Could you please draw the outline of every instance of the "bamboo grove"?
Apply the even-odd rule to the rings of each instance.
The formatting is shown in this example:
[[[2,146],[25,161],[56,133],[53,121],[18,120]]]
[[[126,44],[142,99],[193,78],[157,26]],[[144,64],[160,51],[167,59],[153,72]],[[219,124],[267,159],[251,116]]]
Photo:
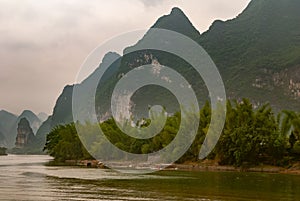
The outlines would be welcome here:
[[[264,164],[267,165],[288,166],[300,159],[300,113],[292,111],[283,111],[278,114],[274,113],[270,105],[266,104],[256,108],[246,98],[241,101],[227,101],[227,111],[225,123],[221,136],[216,146],[207,158],[216,161],[221,165],[248,166],[252,166]],[[133,138],[123,133],[117,126],[114,120],[110,119],[98,124],[86,123],[84,124],[74,123],[66,125],[61,125],[52,130],[47,136],[47,140],[44,149],[48,154],[54,157],[56,161],[88,159],[93,158],[83,145],[88,145],[93,156],[97,156],[97,153],[117,158],[123,157],[108,152],[107,146],[99,136],[94,134],[98,130],[100,126],[106,137],[115,146],[130,153],[141,154],[153,153],[167,146],[175,137],[179,128],[181,117],[179,112],[167,117],[166,124],[159,134],[151,138],[142,140]],[[206,103],[200,112],[200,120],[197,134],[193,143],[186,153],[176,163],[183,163],[189,161],[198,162],[198,155],[209,128],[211,117],[211,108],[209,103]],[[77,131],[78,127],[82,128],[90,137],[85,138],[84,143],[78,136]],[[147,118],[137,122],[137,125],[146,127],[151,123]]]

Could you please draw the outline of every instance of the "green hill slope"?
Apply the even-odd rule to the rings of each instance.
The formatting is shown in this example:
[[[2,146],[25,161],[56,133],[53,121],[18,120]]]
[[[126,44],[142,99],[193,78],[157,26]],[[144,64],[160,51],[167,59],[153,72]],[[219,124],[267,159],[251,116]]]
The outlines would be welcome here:
[[[185,15],[179,8],[174,8],[170,14],[162,17],[154,24],[152,28],[162,28],[176,31],[190,37],[204,47],[216,64],[224,81],[228,97],[237,99],[248,98],[258,105],[269,101],[276,110],[287,109],[300,110],[300,24],[299,0],[252,0],[246,9],[236,18],[225,22],[221,21],[215,21],[207,32],[200,34]],[[167,53],[151,50],[135,52],[118,59],[112,66],[112,70],[106,73],[105,81],[100,82],[96,95],[96,108],[100,120],[110,109],[110,96],[115,85],[124,74],[134,68],[139,66],[156,62],[173,68],[186,78],[190,83],[201,101],[200,105],[208,99],[208,93],[199,75],[183,60]],[[137,104],[133,107],[134,112],[141,116],[147,115],[148,106],[160,104],[166,107],[169,112],[178,110],[178,104],[174,96],[161,87],[144,87],[134,94],[132,101]],[[51,128],[56,125],[72,122],[71,103],[73,86],[68,86],[63,92],[57,102],[52,117],[48,122]],[[88,87],[89,80],[97,77],[97,70],[79,86],[83,88]],[[150,35],[149,31],[138,43],[146,39]]]
[[[300,5],[300,1],[296,0],[252,0],[247,8],[237,18],[225,22],[219,21],[215,21],[208,31],[202,34],[197,40],[207,51],[214,60],[218,67],[223,77],[229,97],[234,98],[247,97],[258,103],[269,102],[277,109],[300,109],[299,99],[300,100],[299,88],[295,85],[300,82],[300,72],[299,68],[300,62],[300,14],[299,9]]]

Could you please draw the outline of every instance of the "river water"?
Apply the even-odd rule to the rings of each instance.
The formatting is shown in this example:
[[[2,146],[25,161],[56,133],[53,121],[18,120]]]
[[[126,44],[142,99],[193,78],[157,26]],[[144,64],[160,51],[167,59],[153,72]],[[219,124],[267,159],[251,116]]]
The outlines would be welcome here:
[[[293,201],[300,200],[300,176],[291,175],[256,173],[220,172],[197,172],[163,171],[148,175],[127,175],[108,170],[71,167],[48,167],[43,164],[52,158],[45,156],[23,156],[9,155],[0,157],[0,200],[34,201],[51,200],[140,200],[144,201],[167,200],[178,200],[182,201],[189,200],[214,201],[257,200],[287,200]]]

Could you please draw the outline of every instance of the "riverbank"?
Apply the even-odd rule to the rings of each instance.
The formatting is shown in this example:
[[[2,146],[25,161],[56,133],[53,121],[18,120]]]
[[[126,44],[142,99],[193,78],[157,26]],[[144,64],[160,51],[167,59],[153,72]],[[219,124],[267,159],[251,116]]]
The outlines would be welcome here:
[[[175,170],[182,171],[201,171],[206,172],[204,171],[211,172],[255,172],[270,173],[291,174],[295,174],[300,175],[300,162],[296,162],[289,167],[283,167],[266,165],[262,165],[251,167],[241,167],[227,166],[219,165],[216,161],[207,160],[200,162],[186,162],[183,164],[173,164],[164,169],[159,168],[159,164],[157,167],[158,170],[177,171]],[[96,160],[68,160],[64,162],[51,161],[46,164],[49,166],[73,166],[90,168],[94,168],[109,169],[104,164]],[[127,168],[132,168],[129,164]]]
[[[52,160],[47,163],[46,162],[46,166],[75,166],[79,167],[96,168],[107,169],[107,168],[104,164],[97,160],[67,160],[64,162]]]
[[[223,166],[218,164],[213,161],[204,161],[202,162],[187,162],[183,164],[175,164],[165,169],[169,170],[173,170],[190,171],[199,171],[220,172],[257,172],[272,173],[291,174],[295,174],[300,175],[300,162],[295,163],[289,167],[283,167],[266,165],[262,165],[250,167],[241,167],[227,166]]]

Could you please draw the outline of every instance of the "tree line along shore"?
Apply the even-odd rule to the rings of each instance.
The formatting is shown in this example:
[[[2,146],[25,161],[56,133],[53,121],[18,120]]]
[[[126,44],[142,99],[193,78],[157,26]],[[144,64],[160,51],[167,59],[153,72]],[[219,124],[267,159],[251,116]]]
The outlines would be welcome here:
[[[276,115],[270,105],[266,104],[255,108],[247,98],[240,101],[228,101],[226,105],[227,111],[224,128],[217,144],[213,150],[205,160],[199,161],[198,156],[210,125],[212,110],[208,102],[201,108],[199,125],[197,134],[193,143],[186,153],[176,161],[175,165],[177,169],[224,170],[233,170],[250,170],[256,167],[261,171],[282,172],[286,169],[291,168],[297,169],[297,165],[300,160],[300,113],[293,111],[282,111]],[[167,146],[175,137],[178,131],[180,124],[181,114],[179,112],[167,117],[166,124],[159,134],[149,139],[139,139],[133,138],[123,133],[118,127],[113,119],[109,119],[99,124],[86,123],[80,125],[73,123],[66,125],[61,125],[53,129],[47,136],[46,143],[44,149],[49,155],[54,157],[53,164],[60,164],[69,161],[74,161],[93,160],[94,156],[107,154],[108,157],[113,158],[117,160],[123,157],[115,153],[107,153],[106,145],[103,143],[102,139],[94,135],[100,126],[107,139],[117,147],[130,153],[141,154],[153,153]],[[84,144],[89,146],[89,153],[78,136],[76,128],[83,128],[89,136]],[[146,127],[150,124],[150,119],[144,119],[136,124]],[[225,168],[216,168],[216,166],[222,166]],[[210,164],[205,163],[210,160]]]

